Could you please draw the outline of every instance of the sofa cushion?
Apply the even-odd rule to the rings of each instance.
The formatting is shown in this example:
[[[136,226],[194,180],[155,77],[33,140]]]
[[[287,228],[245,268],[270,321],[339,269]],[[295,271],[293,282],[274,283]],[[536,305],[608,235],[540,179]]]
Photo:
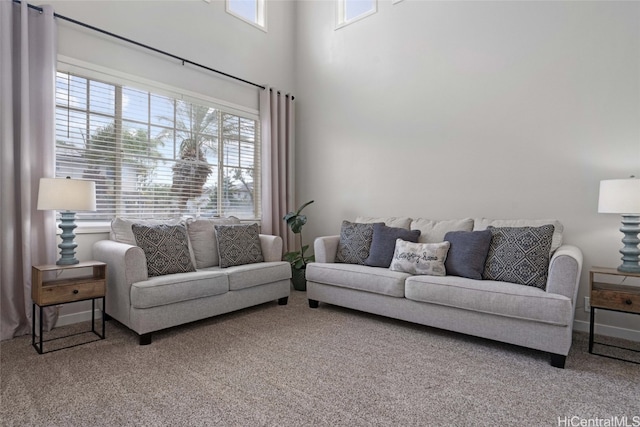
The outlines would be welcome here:
[[[269,262],[253,263],[225,268],[217,267],[211,267],[205,271],[222,271],[227,275],[229,283],[229,290],[231,291],[243,289],[275,282],[283,280],[289,280],[291,277],[291,267],[288,262],[280,261],[275,262]]]
[[[191,245],[193,250],[196,268],[200,269],[219,265],[219,260],[218,245],[214,225],[228,225],[241,224],[239,219],[233,216],[226,218],[199,219],[187,222],[187,229]]]
[[[306,273],[306,277],[308,281],[316,282],[331,285],[401,298],[404,296],[405,279],[411,276],[407,273],[397,272],[388,269],[376,267],[370,267],[361,265],[332,263],[312,263],[307,266]]]
[[[419,240],[420,243],[436,243],[444,241],[444,237],[447,232],[454,231],[472,231],[473,225],[473,219],[468,218],[464,219],[444,220],[435,220],[419,218],[412,221],[410,228],[412,230],[420,230],[421,234]]]
[[[492,238],[492,234],[490,230],[484,230],[482,231],[457,231],[449,232],[444,236],[445,241],[449,241],[451,245],[445,262],[446,274],[474,279],[482,279],[485,263]]]
[[[365,265],[371,266],[389,268],[395,249],[397,239],[400,239],[411,242],[417,242],[420,235],[420,230],[411,230],[395,227],[390,227],[376,222],[373,227],[373,236],[368,258],[365,261]]]
[[[367,258],[368,258],[373,235],[373,227],[375,223],[354,223],[346,220],[342,222],[340,237],[335,262],[342,263],[357,264],[364,265]]]
[[[554,229],[554,225],[545,225],[540,227],[497,227],[489,226],[488,230],[492,231],[492,238],[483,274],[483,279],[516,283],[522,285],[533,286],[545,290],[547,281],[549,262],[549,250]]]
[[[259,227],[256,223],[246,225],[216,225],[214,226],[218,243],[219,260],[219,265],[223,268],[240,265],[255,263],[259,263],[264,261],[259,236]]]
[[[195,271],[189,251],[187,231],[185,225],[167,225],[163,224],[148,226],[144,225],[132,224],[132,231],[135,237],[137,246],[141,247],[145,255],[148,273],[149,277],[159,276],[163,275]]]
[[[412,219],[408,217],[378,217],[358,216],[355,220],[356,223],[377,223],[381,222],[390,227],[395,227],[409,230]]]
[[[229,288],[229,282],[227,276],[221,271],[198,271],[194,272],[174,274],[169,276],[165,276],[153,277],[148,280],[132,284],[130,294],[131,302],[131,306],[135,308],[147,308],[170,304],[178,302],[222,294],[228,292]]]
[[[498,219],[476,218],[474,221],[474,231],[487,229],[489,226],[498,227],[537,227],[549,224],[554,225],[554,230],[553,237],[550,249],[551,256],[563,243],[563,226],[560,221],[552,219],[543,219],[539,220],[535,219]]]
[[[453,276],[414,276],[407,279],[405,292],[406,298],[411,300],[442,305],[479,312],[564,326],[571,326],[573,311],[570,299],[561,295],[548,293],[540,289],[511,283],[485,280],[476,280]]]
[[[446,274],[445,265],[445,260],[450,246],[450,242],[430,243],[411,243],[397,238],[396,246],[392,261],[389,268],[394,271],[399,271],[411,274],[438,275],[442,276]]]
[[[185,225],[186,221],[182,218],[156,219],[141,219],[116,217],[111,222],[110,239],[118,242],[136,246],[137,245],[135,237],[132,230],[132,225],[134,224],[150,226],[163,224],[166,225]]]

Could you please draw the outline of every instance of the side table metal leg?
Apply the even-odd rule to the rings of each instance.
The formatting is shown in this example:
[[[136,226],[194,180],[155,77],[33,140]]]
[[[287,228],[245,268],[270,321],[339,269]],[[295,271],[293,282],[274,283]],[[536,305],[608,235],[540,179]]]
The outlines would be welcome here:
[[[39,353],[43,355],[43,307],[39,305],[39,334],[40,332],[39,341],[40,346],[39,349]]]
[[[35,348],[36,325],[36,307],[35,309],[36,304],[34,303],[32,303],[32,346]]]
[[[106,319],[105,306],[105,297],[102,297],[102,339],[105,339],[106,335],[105,334],[105,323]]]
[[[588,350],[591,355],[593,353],[594,335],[594,323],[595,311],[595,307],[591,307],[590,313],[589,344],[589,348]]]

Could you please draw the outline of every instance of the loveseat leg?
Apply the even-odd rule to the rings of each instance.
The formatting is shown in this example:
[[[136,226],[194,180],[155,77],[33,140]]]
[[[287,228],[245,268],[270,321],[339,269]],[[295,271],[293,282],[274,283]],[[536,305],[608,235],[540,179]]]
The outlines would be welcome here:
[[[309,299],[308,302],[310,308],[318,308],[319,304],[319,302],[317,300]]]
[[[551,366],[562,369],[564,369],[566,360],[566,356],[558,354],[550,353],[551,359]]]
[[[139,335],[139,345],[150,345],[152,341],[152,333],[145,333],[147,334],[143,334]]]
[[[288,301],[288,297],[283,297],[278,299],[278,305],[287,305]]]

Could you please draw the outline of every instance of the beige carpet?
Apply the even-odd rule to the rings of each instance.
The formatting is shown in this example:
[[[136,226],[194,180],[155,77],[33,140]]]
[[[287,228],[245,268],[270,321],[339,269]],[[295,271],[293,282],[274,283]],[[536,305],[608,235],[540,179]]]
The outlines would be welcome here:
[[[322,304],[315,311],[307,307],[306,294],[293,291],[288,306],[278,306],[275,302],[154,334],[153,345],[139,347],[136,336],[116,322],[107,322],[107,339],[39,356],[27,336],[0,343],[1,415],[2,426],[297,426],[312,425],[335,426],[493,426],[497,425],[558,426],[558,420],[622,417],[640,422],[640,366],[587,354],[587,335],[576,332],[573,347],[564,370],[551,367],[545,353],[420,326]],[[90,327],[87,322],[54,330],[59,335]],[[620,342],[638,347],[640,343]]]

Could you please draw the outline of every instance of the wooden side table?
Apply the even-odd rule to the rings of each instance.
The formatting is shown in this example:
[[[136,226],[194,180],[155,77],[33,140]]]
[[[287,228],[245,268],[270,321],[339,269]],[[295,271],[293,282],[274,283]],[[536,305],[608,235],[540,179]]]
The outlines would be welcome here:
[[[92,300],[92,319],[91,330],[82,333],[91,332],[101,339],[105,339],[105,315],[104,310],[106,286],[106,264],[98,261],[87,261],[72,265],[41,265],[32,267],[32,346],[37,350],[39,354],[43,354],[43,307],[87,300]],[[91,269],[91,274],[86,276],[43,281],[44,273],[53,272],[58,273],[77,269]],[[95,328],[95,299],[102,299],[102,328],[101,335]],[[36,304],[39,308],[39,342],[36,342]],[[81,344],[76,344],[64,348],[72,347]]]
[[[594,332],[595,310],[600,309],[633,314],[640,314],[640,286],[604,283],[595,280],[595,275],[604,275],[617,276],[627,278],[640,278],[640,273],[629,273],[621,272],[616,269],[610,268],[593,267],[590,271],[590,303],[591,307],[590,318],[589,347],[589,353],[597,355],[633,363],[640,364],[640,362],[597,353],[593,353],[594,337]],[[636,350],[596,342],[596,344],[637,352]]]

